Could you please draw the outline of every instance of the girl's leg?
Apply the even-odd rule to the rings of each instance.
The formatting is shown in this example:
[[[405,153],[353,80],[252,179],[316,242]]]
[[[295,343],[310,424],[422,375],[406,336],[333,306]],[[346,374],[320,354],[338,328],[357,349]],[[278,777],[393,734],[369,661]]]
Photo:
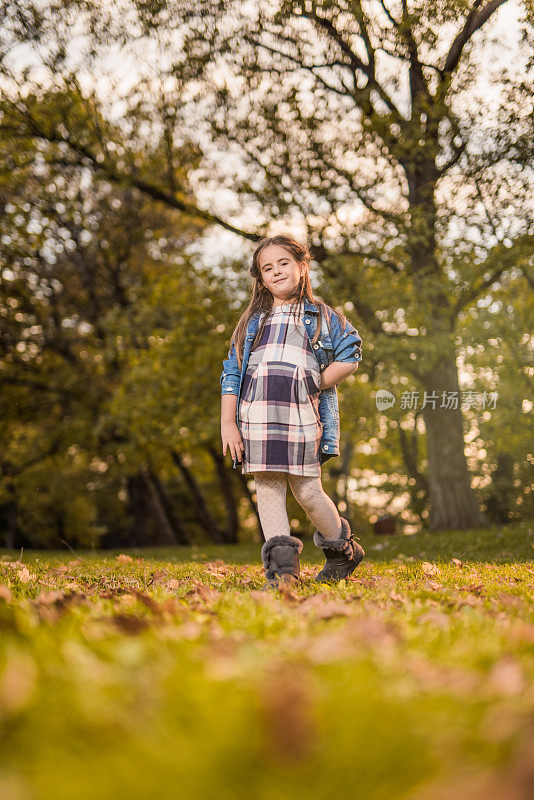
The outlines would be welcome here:
[[[321,476],[315,477],[288,474],[288,479],[294,496],[318,531],[327,539],[339,539],[342,531],[342,524],[340,516],[334,503],[324,490],[322,484]]]
[[[291,535],[286,503],[287,491],[287,472],[266,471],[254,473],[257,499],[257,506],[263,532],[266,541],[275,536]]]

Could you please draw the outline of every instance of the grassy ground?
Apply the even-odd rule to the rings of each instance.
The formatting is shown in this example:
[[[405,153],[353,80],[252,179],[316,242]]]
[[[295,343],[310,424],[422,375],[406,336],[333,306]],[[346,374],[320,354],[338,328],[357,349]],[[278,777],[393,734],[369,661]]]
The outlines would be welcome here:
[[[526,800],[534,794],[534,616],[532,600],[534,529],[524,523],[497,530],[362,539],[367,555],[350,580],[329,588],[312,582],[322,556],[308,540],[302,554],[302,587],[282,592],[263,592],[258,546],[164,548],[117,553],[0,551],[0,798],[12,800],[108,800],[186,797],[203,800],[358,797],[364,800]]]

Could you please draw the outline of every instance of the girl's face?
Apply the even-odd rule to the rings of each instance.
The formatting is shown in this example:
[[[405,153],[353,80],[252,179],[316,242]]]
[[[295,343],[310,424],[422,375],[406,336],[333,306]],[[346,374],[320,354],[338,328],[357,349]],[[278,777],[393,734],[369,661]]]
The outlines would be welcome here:
[[[279,305],[293,295],[299,283],[303,269],[291,254],[281,246],[272,244],[265,247],[259,254],[259,266],[262,282],[273,295],[274,301],[273,305]]]

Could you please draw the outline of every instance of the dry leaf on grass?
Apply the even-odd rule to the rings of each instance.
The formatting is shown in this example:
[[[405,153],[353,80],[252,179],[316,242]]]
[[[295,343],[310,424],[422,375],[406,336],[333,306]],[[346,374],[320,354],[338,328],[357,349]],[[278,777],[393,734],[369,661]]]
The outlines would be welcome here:
[[[482,772],[479,767],[468,769],[464,767],[446,772],[410,794],[407,800],[477,800],[530,800],[534,795],[534,724],[531,720],[519,737],[518,743],[514,748],[507,764],[500,768],[489,768]]]
[[[258,688],[259,711],[266,742],[265,747],[271,758],[294,765],[298,761],[308,757],[317,739],[316,722],[314,712],[316,693],[312,680],[306,671],[293,664],[274,664],[261,678]]]
[[[402,641],[402,636],[397,626],[390,622],[385,622],[376,618],[358,617],[350,620],[344,629],[349,637],[353,636],[358,640],[368,645],[380,648],[392,649]]]
[[[120,554],[116,556],[116,560],[121,564],[128,564],[132,562],[133,558],[130,556],[126,554]]]
[[[146,584],[148,586],[159,583],[167,578],[167,574],[166,570],[159,570],[150,573],[149,579]]]
[[[484,586],[480,583],[475,583],[468,585],[459,587],[460,591],[465,591],[478,596],[482,596]]]
[[[214,637],[210,629],[210,641],[204,645],[200,645],[198,654],[202,661],[206,675],[211,679],[216,680],[230,680],[238,677],[242,674],[244,667],[238,658],[239,644],[227,637],[219,636]]]
[[[508,654],[501,657],[494,665],[489,674],[485,687],[488,691],[511,696],[519,694],[526,688],[527,683],[520,663],[511,655]]]
[[[1,584],[0,585],[0,598],[4,599],[6,602],[10,603],[12,600],[12,593],[8,586]]]
[[[112,616],[112,623],[122,632],[128,635],[136,635],[145,630],[150,626],[149,621],[142,617],[132,614],[118,613]]]
[[[428,576],[438,576],[441,574],[439,569],[437,565],[429,562],[424,561],[421,566],[423,573]]]
[[[436,581],[428,580],[425,585],[425,586],[434,591],[438,591],[444,588],[444,585]]]
[[[516,595],[501,592],[497,594],[495,599],[502,605],[503,605],[507,608],[520,607],[523,603],[522,598]]]
[[[280,580],[278,584],[278,591],[283,599],[287,602],[291,604],[297,604],[302,602],[302,598],[294,591],[297,587],[296,582],[290,581]]]
[[[74,604],[78,604],[86,601],[86,595],[75,591],[66,592],[57,590],[47,592],[41,592],[36,599],[29,601],[38,614],[41,620],[52,623],[56,622]]]
[[[449,615],[437,609],[430,609],[418,617],[418,622],[427,622],[440,628],[445,630],[450,627],[451,621]]]
[[[353,638],[351,638],[346,628],[341,629],[343,630],[329,631],[309,638],[305,641],[303,649],[304,653],[308,660],[315,664],[323,664],[354,657],[357,651],[357,645]]]
[[[482,605],[482,600],[478,597],[469,595],[469,596],[463,598],[459,598],[454,602],[455,606],[459,609],[464,606],[473,607],[473,608]]]
[[[377,581],[373,578],[367,578],[357,577],[353,579],[353,582],[356,582],[368,588],[374,588],[376,585]]]
[[[511,639],[517,642],[525,642],[529,644],[534,644],[534,624],[528,622],[522,621],[511,626],[507,632],[507,636]]]
[[[220,598],[220,592],[199,582],[197,579],[193,584],[193,588],[188,591],[183,597],[191,604],[209,604]]]
[[[0,673],[0,719],[7,714],[18,711],[29,701],[35,689],[38,673],[37,665],[29,654],[13,649],[7,649],[7,659]]]
[[[204,570],[209,574],[213,576],[219,577],[223,577],[227,575],[232,570],[229,564],[224,561],[219,559],[220,560],[209,561],[204,564]]]
[[[248,592],[248,597],[259,603],[263,605],[273,605],[276,599],[273,592],[268,591],[256,590],[252,590]]]
[[[202,626],[199,622],[193,620],[189,620],[179,627],[178,631],[181,638],[189,640],[193,640],[199,638],[202,634],[204,630]]]
[[[178,589],[183,585],[184,581],[182,580],[174,579],[174,578],[169,580],[164,584],[164,588],[171,590],[176,590]]]
[[[331,619],[337,617],[347,617],[354,613],[354,609],[349,604],[334,600],[330,600],[325,602],[324,601],[315,607],[314,612],[314,616],[319,619]]]
[[[417,680],[418,688],[431,691],[438,690],[444,690],[463,695],[470,695],[480,685],[480,677],[471,671],[450,667],[446,667],[432,662],[419,653],[408,653],[405,658],[404,666]]]

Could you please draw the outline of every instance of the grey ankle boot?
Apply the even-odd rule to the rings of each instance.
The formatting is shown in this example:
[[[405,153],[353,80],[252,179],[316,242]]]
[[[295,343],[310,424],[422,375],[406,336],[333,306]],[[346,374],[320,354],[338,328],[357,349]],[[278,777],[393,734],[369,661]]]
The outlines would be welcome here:
[[[336,540],[327,539],[316,529],[313,538],[314,544],[323,550],[326,560],[324,567],[315,578],[315,582],[323,582],[338,581],[349,576],[363,559],[365,552],[361,546],[355,542],[348,521],[341,516],[342,530],[340,538]]]
[[[287,583],[297,582],[300,574],[299,554],[303,547],[302,541],[294,536],[280,535],[269,538],[264,544],[261,551],[262,562],[265,572],[266,583],[263,588],[276,588],[281,580]]]

